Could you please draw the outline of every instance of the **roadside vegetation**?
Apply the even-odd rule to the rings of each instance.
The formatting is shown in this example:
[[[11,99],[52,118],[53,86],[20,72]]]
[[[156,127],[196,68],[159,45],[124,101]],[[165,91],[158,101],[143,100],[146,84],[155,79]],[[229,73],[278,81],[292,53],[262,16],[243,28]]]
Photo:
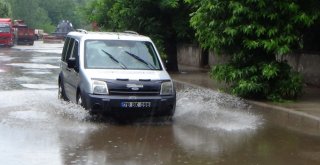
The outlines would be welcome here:
[[[9,4],[10,3],[8,3],[4,0],[0,0],[0,18],[8,18],[8,17],[10,18],[12,13],[11,12],[11,8]]]
[[[261,99],[266,99],[276,101],[284,99],[293,99],[301,94],[303,87],[303,82],[300,74],[292,70],[286,61],[282,61],[282,56],[301,50],[304,46],[303,35],[304,30],[312,25],[319,20],[319,4],[318,0],[285,0],[274,0],[272,1],[265,0],[186,0],[198,8],[192,15],[191,25],[196,31],[196,35],[200,43],[203,47],[214,51],[218,54],[226,54],[230,56],[230,63],[214,66],[211,73],[212,77],[218,80],[223,81],[230,85],[231,93],[248,98]]]

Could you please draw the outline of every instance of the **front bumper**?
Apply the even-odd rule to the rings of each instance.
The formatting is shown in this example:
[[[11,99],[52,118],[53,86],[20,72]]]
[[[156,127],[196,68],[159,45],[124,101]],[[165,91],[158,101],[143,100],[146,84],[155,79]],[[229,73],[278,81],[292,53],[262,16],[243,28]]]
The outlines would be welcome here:
[[[9,42],[5,41],[4,43],[4,41],[0,41],[0,47],[12,47],[13,46],[13,42]]]
[[[87,94],[84,99],[88,108],[95,113],[99,113],[115,115],[130,116],[173,116],[175,111],[176,101],[176,95],[168,96],[123,96],[101,95],[97,95]],[[150,107],[130,107],[125,108],[121,106],[123,102],[151,102]]]

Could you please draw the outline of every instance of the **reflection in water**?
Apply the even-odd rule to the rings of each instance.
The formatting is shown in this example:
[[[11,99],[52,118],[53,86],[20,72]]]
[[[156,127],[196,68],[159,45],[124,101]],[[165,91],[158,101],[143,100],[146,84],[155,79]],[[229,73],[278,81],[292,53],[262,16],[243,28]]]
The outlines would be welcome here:
[[[77,164],[85,164],[89,163],[96,164],[113,164],[117,165],[128,164],[132,165],[149,164],[170,164],[172,158],[173,152],[172,146],[173,142],[171,126],[161,125],[163,126],[137,125],[128,125],[124,126],[116,125],[107,125],[102,127],[98,130],[93,132],[84,134],[84,136],[80,136],[76,133],[69,139],[63,138],[66,133],[60,132],[61,141],[65,148],[60,149],[64,158],[64,164],[69,164],[73,162]]]
[[[221,154],[227,153],[231,153],[239,148],[243,146],[243,143],[250,140],[250,138],[254,136],[255,132],[251,130],[233,131],[235,132],[225,131],[215,131],[193,127],[189,127],[177,126],[173,126],[175,139],[180,146],[182,146],[185,151],[192,154],[200,156],[207,156],[212,158],[217,157]]]

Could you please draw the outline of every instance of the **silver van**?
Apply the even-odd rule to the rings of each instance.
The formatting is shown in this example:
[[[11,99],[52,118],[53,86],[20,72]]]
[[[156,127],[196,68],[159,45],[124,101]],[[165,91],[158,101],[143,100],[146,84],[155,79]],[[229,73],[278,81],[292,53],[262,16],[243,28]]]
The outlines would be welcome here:
[[[79,104],[92,113],[100,113],[113,115],[136,116],[163,116],[170,117],[175,113],[176,99],[176,94],[173,83],[169,75],[165,69],[164,65],[154,44],[149,37],[130,32],[91,32],[81,31],[79,32],[70,32],[66,37],[62,54],[60,67],[61,71],[59,75],[58,82],[59,87],[58,96],[61,99]]]

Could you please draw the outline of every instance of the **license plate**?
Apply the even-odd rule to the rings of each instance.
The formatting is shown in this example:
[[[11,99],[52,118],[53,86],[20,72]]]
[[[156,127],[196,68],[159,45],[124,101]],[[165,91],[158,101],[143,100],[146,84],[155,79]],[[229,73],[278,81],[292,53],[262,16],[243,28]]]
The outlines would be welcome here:
[[[151,107],[151,102],[122,102],[121,105],[122,108],[147,108]]]

